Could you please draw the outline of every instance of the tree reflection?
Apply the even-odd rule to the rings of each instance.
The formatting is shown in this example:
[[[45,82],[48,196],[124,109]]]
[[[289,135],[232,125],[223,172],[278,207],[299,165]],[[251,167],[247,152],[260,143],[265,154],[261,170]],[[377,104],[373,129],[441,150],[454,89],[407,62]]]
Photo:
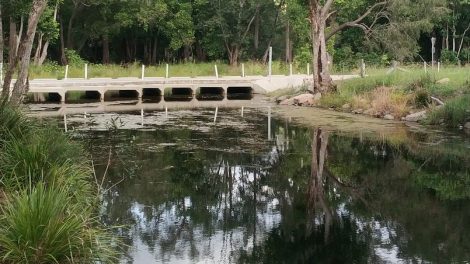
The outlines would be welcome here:
[[[97,137],[113,148],[113,164],[109,172],[110,186],[125,177],[124,183],[113,187],[104,199],[103,221],[111,225],[126,226],[118,232],[130,243],[128,262],[141,260],[143,251],[147,262],[167,262],[180,260],[184,262],[211,261],[250,263],[375,263],[383,261],[382,251],[400,260],[412,262],[455,260],[469,260],[468,240],[464,234],[470,232],[470,227],[465,221],[470,211],[467,201],[469,176],[468,157],[464,150],[454,148],[425,151],[419,143],[411,144],[413,150],[376,140],[346,136],[320,128],[309,129],[273,120],[273,137],[276,141],[266,141],[265,127],[249,130],[222,128],[208,134],[185,129],[170,130],[166,129],[139,133],[132,131],[120,133],[109,142],[109,136]],[[101,152],[106,159],[109,147],[103,147]],[[167,142],[177,142],[169,147]]]

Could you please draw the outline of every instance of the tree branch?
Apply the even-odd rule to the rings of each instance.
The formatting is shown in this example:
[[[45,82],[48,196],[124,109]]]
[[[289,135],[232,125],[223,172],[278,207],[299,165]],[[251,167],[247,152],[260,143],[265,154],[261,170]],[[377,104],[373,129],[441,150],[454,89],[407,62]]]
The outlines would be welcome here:
[[[387,0],[375,4],[367,9],[365,13],[358,17],[356,20],[347,22],[340,25],[333,29],[327,34],[326,33],[325,40],[327,41],[333,36],[337,33],[344,29],[348,27],[359,27],[364,28],[358,24],[373,12],[372,11],[378,7],[383,6],[385,6],[388,2]]]

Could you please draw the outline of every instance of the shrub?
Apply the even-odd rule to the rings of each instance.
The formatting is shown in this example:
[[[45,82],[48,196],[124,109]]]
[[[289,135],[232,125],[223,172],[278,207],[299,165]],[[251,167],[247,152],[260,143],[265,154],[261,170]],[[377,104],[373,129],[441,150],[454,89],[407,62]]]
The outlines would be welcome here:
[[[68,64],[72,66],[82,66],[86,63],[87,63],[78,53],[78,52],[72,49],[65,49],[65,53],[67,60]]]
[[[442,50],[441,57],[441,61],[446,64],[457,64],[459,60],[458,56],[457,58],[457,53],[453,51],[449,50]]]
[[[3,214],[0,227],[0,247],[3,252],[2,260],[6,263],[79,263],[108,262],[114,258],[112,251],[108,250],[112,245],[112,239],[102,230],[91,228],[94,224],[94,220],[90,216],[90,210],[77,205],[70,201],[66,191],[59,188],[48,188],[41,183],[30,190],[26,190],[7,198],[1,209]]]
[[[439,124],[443,120],[447,125],[452,127],[456,127],[465,123],[465,122],[470,120],[470,95],[467,94],[453,99],[447,102],[444,107],[437,108],[431,112],[427,120],[427,123],[432,124]]]
[[[416,107],[420,108],[424,108],[428,106],[431,101],[429,93],[425,90],[423,89],[417,90],[414,96],[414,103]]]

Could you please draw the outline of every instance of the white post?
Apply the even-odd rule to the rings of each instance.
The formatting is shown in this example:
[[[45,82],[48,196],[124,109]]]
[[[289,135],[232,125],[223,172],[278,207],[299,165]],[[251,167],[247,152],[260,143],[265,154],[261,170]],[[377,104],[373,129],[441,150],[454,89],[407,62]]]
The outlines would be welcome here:
[[[166,64],[166,73],[165,77],[168,78],[169,78],[169,66],[170,65]]]
[[[88,66],[89,65],[85,64],[84,73],[84,78],[87,79],[88,79]]]
[[[365,78],[365,64],[364,59],[361,59],[360,72],[361,78]]]
[[[437,64],[438,70],[438,74],[440,71],[440,62],[438,62]]]
[[[245,77],[245,66],[242,62],[242,77]]]
[[[165,107],[165,118],[168,118],[168,109],[169,108]]]
[[[244,115],[244,106],[242,106],[241,111],[241,116],[243,119]]]
[[[64,116],[64,131],[67,132],[68,132],[67,121],[67,117],[65,113]]]
[[[427,72],[427,64],[428,63],[424,62],[424,70],[426,74]]]
[[[217,65],[214,65],[215,73],[216,78],[218,79],[219,77]]]
[[[307,63],[307,76],[311,75],[310,74],[310,63]]]
[[[268,107],[268,140],[271,140],[272,136],[271,135],[271,107]]]
[[[292,76],[293,74],[293,67],[292,62],[289,66],[289,75]]]
[[[65,71],[64,80],[67,80],[68,78],[69,65],[66,65],[65,67]]]
[[[141,78],[143,81],[145,77],[145,65],[142,65]]]
[[[269,65],[268,74],[271,79],[272,73],[272,47],[269,47]]]
[[[214,117],[214,125],[216,123],[218,112],[218,107],[216,107]]]
[[[144,126],[144,111],[142,107],[141,112],[141,125]]]

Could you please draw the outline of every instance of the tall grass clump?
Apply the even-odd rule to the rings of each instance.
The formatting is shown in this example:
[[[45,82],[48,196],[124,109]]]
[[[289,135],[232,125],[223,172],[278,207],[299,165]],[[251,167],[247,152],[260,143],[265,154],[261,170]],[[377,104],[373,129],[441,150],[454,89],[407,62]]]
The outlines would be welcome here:
[[[90,211],[71,201],[67,191],[59,187],[48,187],[40,183],[28,190],[24,190],[8,197],[2,207],[3,216],[0,222],[0,245],[2,253],[1,260],[7,263],[35,263],[39,264],[54,263],[104,263],[113,261],[113,252],[109,250],[112,246],[113,239],[104,231],[92,227],[96,225]]]
[[[464,125],[465,123],[470,121],[470,94],[466,94],[448,101],[443,107],[437,108],[432,111],[431,112],[427,120],[427,123],[432,124],[439,124],[442,122],[451,127],[457,127],[460,125]]]
[[[73,141],[53,124],[30,120],[17,109],[13,108],[6,103],[0,103],[0,110],[0,263],[109,263],[116,259],[114,251],[119,244],[107,231],[101,228],[94,215],[96,211],[98,199],[98,191],[93,188],[92,169],[81,146]]]

